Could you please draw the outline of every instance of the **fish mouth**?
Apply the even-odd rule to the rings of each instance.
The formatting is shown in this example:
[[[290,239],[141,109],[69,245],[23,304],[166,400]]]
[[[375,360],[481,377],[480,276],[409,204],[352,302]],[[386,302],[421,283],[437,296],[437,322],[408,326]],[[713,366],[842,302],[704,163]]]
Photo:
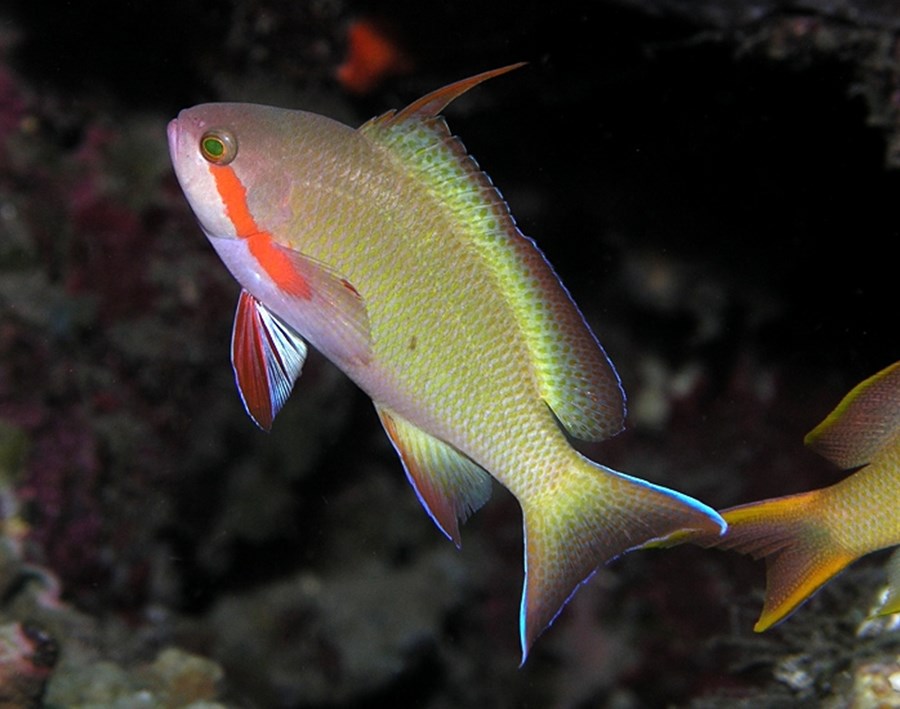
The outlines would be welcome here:
[[[175,161],[179,132],[178,119],[172,119],[167,126],[167,135],[169,151],[173,163],[174,165]]]

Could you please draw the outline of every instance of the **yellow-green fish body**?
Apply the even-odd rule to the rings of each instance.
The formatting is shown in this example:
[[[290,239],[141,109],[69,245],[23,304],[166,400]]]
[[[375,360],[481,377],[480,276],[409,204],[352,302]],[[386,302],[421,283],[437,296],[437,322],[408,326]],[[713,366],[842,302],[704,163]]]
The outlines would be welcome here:
[[[722,514],[729,526],[726,534],[712,543],[716,546],[767,558],[767,587],[764,608],[755,629],[760,632],[785,618],[827,581],[856,559],[871,552],[900,544],[900,361],[855,386],[824,421],[806,436],[806,444],[844,469],[861,468],[833,486],[804,493],[752,503],[725,510]],[[891,590],[881,613],[896,612],[900,609],[900,572],[895,568],[890,577]]]
[[[371,398],[421,501],[444,534],[459,544],[458,523],[487,501],[493,476],[516,496],[524,512],[526,571],[521,627],[523,655],[576,589],[601,563],[649,540],[685,529],[720,534],[723,523],[713,510],[690,498],[587,461],[569,443],[565,434],[597,441],[619,432],[625,415],[624,397],[617,374],[566,291],[536,246],[518,231],[501,196],[437,115],[452,99],[512,66],[449,85],[396,112],[389,112],[356,130],[316,114],[247,104],[208,104],[185,110],[169,126],[170,151],[178,178],[206,235],[243,288],[236,318],[231,351],[237,382],[249,414],[267,429],[300,373],[308,341],[347,373]]]

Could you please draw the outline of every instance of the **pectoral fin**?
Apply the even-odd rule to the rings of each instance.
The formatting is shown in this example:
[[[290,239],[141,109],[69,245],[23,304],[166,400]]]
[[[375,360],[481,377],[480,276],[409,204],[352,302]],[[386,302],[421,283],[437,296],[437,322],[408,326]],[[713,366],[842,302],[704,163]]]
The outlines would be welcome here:
[[[300,375],[307,352],[307,345],[296,332],[269,311],[247,291],[242,290],[236,311],[231,343],[232,363],[239,392],[248,414],[261,429],[269,430],[275,417],[287,399],[295,382]]]
[[[291,322],[302,323],[303,336],[317,349],[337,363],[363,364],[369,361],[371,354],[371,335],[367,310],[360,294],[349,280],[322,263],[286,246],[270,241],[265,247],[257,247],[257,251],[266,255],[262,263],[280,289],[280,303],[265,301],[275,311]]]
[[[459,522],[464,521],[487,501],[491,492],[491,478],[482,468],[448,444],[423,431],[394,413],[376,405],[376,409],[387,434],[401,458],[408,477],[421,503],[443,533],[459,548],[460,544]]]

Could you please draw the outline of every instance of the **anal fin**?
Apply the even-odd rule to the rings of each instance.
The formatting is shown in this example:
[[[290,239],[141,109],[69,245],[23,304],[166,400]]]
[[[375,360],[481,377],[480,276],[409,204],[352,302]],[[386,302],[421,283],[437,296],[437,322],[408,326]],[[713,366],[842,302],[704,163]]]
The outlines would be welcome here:
[[[442,532],[459,548],[460,544],[459,522],[464,521],[488,500],[491,492],[491,477],[482,468],[450,445],[423,431],[396,414],[376,405],[376,409],[386,432],[402,460],[407,476],[423,506]]]

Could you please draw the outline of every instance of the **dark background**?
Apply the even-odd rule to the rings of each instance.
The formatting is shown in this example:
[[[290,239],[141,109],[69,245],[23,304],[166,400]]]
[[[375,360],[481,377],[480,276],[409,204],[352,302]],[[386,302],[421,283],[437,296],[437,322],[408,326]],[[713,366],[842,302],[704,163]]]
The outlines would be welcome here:
[[[445,542],[418,507],[367,400],[315,354],[269,436],[245,418],[231,379],[227,342],[237,290],[195,224],[168,165],[164,125],[182,107],[209,100],[248,100],[314,110],[353,124],[470,74],[524,59],[527,67],[481,86],[446,111],[449,123],[505,195],[523,231],[537,240],[575,297],[622,376],[630,404],[628,432],[585,451],[610,466],[685,491],[716,507],[823,486],[842,474],[803,448],[802,438],[855,384],[897,359],[897,37],[900,14],[891,3],[559,2],[483,3],[215,2],[179,2],[7,3],[0,11],[0,435],[7,535],[16,550],[3,581],[8,622],[38,619],[82,675],[100,658],[134,669],[170,644],[214,660],[225,672],[215,691],[229,706],[373,706],[384,701],[421,706],[704,706],[816,702],[849,686],[861,659],[876,657],[892,636],[860,641],[854,634],[878,588],[883,554],[856,566],[779,628],[761,637],[751,633],[764,585],[763,565],[731,554],[689,548],[634,554],[601,571],[538,643],[525,669],[516,669],[521,536],[517,505],[503,490],[464,527],[461,553]],[[382,28],[407,57],[406,66],[360,95],[335,78],[347,54],[347,27],[359,19]],[[32,567],[60,580],[63,608],[23,611],[16,605]],[[33,684],[59,698],[66,669],[62,666]],[[87,624],[74,641],[71,614]]]

